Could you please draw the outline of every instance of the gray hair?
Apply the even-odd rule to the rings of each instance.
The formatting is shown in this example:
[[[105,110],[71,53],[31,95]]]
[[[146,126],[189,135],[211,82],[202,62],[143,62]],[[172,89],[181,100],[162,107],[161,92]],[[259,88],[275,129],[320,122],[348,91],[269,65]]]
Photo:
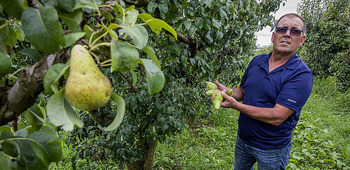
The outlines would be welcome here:
[[[278,20],[276,25],[278,25],[278,24],[281,19],[285,17],[292,16],[299,18],[303,23],[303,29],[302,29],[305,34],[306,28],[306,23],[304,19],[299,15],[295,13],[288,13],[279,18],[279,20]]]

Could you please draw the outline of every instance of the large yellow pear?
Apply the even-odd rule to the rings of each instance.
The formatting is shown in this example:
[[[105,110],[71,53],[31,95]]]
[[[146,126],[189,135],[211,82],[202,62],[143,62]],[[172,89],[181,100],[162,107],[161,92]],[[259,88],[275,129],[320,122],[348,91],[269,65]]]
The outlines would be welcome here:
[[[67,100],[75,107],[81,110],[89,111],[94,110],[103,106],[107,103],[111,96],[111,83],[109,79],[100,71],[92,57],[87,50],[81,45],[76,45],[71,49],[70,72],[66,85],[65,93]]]

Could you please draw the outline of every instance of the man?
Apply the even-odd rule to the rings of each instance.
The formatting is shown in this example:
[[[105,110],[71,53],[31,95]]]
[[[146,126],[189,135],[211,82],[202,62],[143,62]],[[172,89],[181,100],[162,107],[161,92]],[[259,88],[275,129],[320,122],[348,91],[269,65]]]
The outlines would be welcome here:
[[[292,13],[284,15],[280,18],[274,31],[271,38],[273,45],[273,51],[269,54],[265,54],[257,56],[250,62],[244,74],[239,87],[234,89],[231,97],[225,93],[230,89],[215,81],[225,100],[221,105],[222,107],[233,108],[241,112],[238,120],[239,126],[238,134],[235,149],[235,158],[234,169],[252,169],[253,165],[257,162],[258,168],[263,170],[270,169],[284,169],[288,162],[291,148],[291,140],[292,132],[298,121],[301,109],[306,102],[311,92],[312,86],[312,72],[300,58],[296,54],[297,49],[302,45],[306,38],[305,33],[306,26],[304,20],[297,14]],[[242,103],[237,101],[243,101]]]

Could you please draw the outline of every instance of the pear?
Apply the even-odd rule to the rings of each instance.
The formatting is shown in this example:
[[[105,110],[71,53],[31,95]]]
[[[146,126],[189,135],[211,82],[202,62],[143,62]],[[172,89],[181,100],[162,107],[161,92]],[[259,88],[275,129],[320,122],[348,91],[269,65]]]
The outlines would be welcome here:
[[[215,83],[210,82],[206,81],[207,87],[206,86],[207,91],[206,94],[207,96],[211,96],[212,97],[212,101],[215,109],[220,109],[222,101],[223,101],[223,98],[220,91],[216,85]],[[231,89],[226,92],[230,97],[232,95],[233,91],[232,89]]]
[[[227,91],[227,95],[232,96],[233,90],[234,89],[230,89]]]
[[[207,89],[208,91],[218,89],[218,88],[215,83],[210,82],[206,81],[205,81],[207,85]]]
[[[206,92],[207,97],[208,96],[211,96],[212,97],[212,101],[215,109],[220,109],[221,105],[221,103],[223,100],[223,98],[220,91],[221,90],[215,89],[211,90],[210,90]]]
[[[65,93],[66,97],[70,104],[79,109],[89,111],[94,110],[103,106],[107,103],[111,96],[112,89],[110,80],[100,71],[92,57],[87,50],[81,45],[76,45],[71,49],[70,71],[68,79],[66,85],[65,89]]]

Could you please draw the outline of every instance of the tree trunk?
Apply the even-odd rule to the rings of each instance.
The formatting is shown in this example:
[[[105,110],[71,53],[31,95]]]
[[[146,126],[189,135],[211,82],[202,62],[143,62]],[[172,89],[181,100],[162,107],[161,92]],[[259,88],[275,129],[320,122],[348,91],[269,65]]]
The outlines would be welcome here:
[[[131,164],[127,162],[126,162],[128,169],[133,170],[152,170],[153,168],[154,159],[156,154],[157,142],[152,139],[149,142],[148,140],[146,144],[143,145],[146,147],[143,147],[143,156],[140,160],[135,162]]]
[[[153,169],[154,157],[155,159],[157,145],[157,141],[155,141],[152,139],[149,143],[148,149],[144,155],[145,156],[147,156],[143,159],[145,159],[144,164],[144,166],[143,164],[145,170],[149,170]]]

